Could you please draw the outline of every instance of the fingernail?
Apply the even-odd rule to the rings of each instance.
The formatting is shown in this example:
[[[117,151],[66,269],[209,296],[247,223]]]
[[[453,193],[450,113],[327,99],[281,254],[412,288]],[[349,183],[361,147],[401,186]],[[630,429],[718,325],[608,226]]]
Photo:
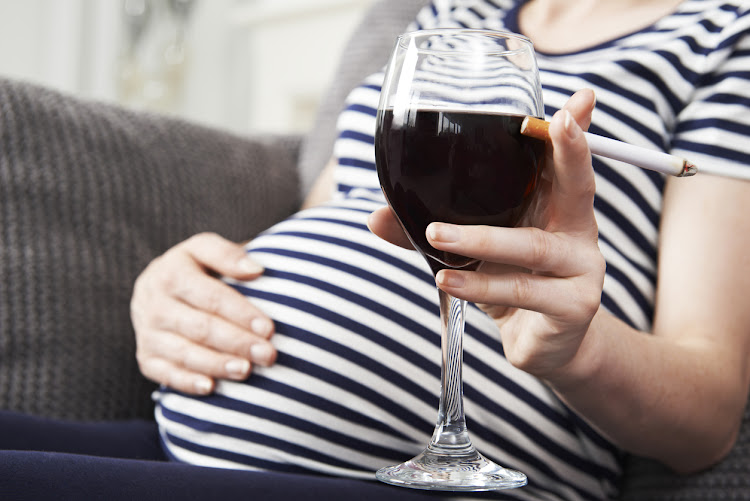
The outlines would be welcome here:
[[[449,272],[445,270],[441,270],[436,276],[436,280],[438,285],[452,288],[459,288],[463,287],[465,283],[465,279],[463,274],[459,273]]]
[[[245,257],[239,261],[239,266],[242,271],[247,273],[254,274],[262,273],[264,268],[254,261],[249,257]]]
[[[273,326],[272,322],[268,319],[263,317],[255,317],[251,322],[250,326],[253,332],[258,335],[263,336],[267,336],[272,332]]]
[[[447,243],[452,243],[458,241],[461,235],[460,230],[457,226],[443,223],[433,223],[428,226],[427,232],[430,239],[436,241]]]
[[[572,115],[568,110],[564,110],[564,127],[567,134],[571,139],[576,139],[580,134],[580,129],[574,119]]]
[[[211,392],[212,382],[208,379],[204,378],[200,378],[194,382],[194,387],[196,392],[200,394],[207,394]]]
[[[270,363],[273,354],[273,350],[271,346],[267,344],[263,343],[257,343],[251,346],[251,355],[254,362],[266,365]]]
[[[230,376],[237,377],[245,377],[249,372],[250,368],[250,364],[247,360],[241,359],[234,359],[229,361],[225,365],[225,369]]]

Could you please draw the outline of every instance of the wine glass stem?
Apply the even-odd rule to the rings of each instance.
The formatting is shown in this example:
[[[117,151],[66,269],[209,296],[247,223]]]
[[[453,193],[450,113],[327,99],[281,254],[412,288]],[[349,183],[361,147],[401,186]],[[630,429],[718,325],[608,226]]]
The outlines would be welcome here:
[[[441,391],[437,424],[429,448],[436,452],[454,455],[471,454],[474,450],[467,431],[463,403],[463,392],[462,373],[463,351],[462,345],[465,323],[466,301],[455,298],[438,288],[440,301],[442,360]]]

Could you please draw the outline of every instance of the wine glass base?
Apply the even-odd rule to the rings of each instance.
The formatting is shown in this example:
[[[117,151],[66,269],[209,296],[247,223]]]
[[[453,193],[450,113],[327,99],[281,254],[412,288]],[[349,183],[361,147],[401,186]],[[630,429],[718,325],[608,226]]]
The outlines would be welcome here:
[[[504,468],[487,459],[475,450],[467,454],[458,455],[435,452],[428,448],[413,459],[398,465],[386,467],[377,471],[376,479],[389,484],[416,489],[451,491],[484,491],[517,488],[527,484],[526,474],[513,470]]]

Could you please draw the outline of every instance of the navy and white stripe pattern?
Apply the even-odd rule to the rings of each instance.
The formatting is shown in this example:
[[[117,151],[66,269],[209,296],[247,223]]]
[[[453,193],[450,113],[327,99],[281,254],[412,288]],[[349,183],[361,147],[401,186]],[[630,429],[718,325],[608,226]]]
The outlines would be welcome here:
[[[302,212],[272,228],[249,245],[249,252],[268,270],[258,281],[233,284],[276,321],[277,364],[269,369],[257,368],[246,382],[220,382],[215,395],[197,399],[166,390],[159,391],[157,413],[165,448],[174,460],[210,466],[304,472],[372,478],[376,468],[409,459],[426,445],[436,420],[440,372],[438,297],[427,264],[415,253],[396,248],[371,235],[365,224],[367,214],[384,203],[374,168],[373,136],[382,74],[372,76],[353,92],[339,122],[337,194],[332,203]],[[547,116],[551,116],[574,91],[587,86],[596,90],[598,102],[591,130],[595,133],[687,156],[706,172],[745,177],[750,169],[750,92],[750,16],[744,0],[686,0],[672,14],[644,30],[585,51],[561,55],[538,54]],[[504,358],[496,326],[473,305],[469,305],[464,350],[465,405],[470,432],[478,450],[502,464],[525,472],[531,481],[527,488],[498,493],[498,499],[607,499],[615,497],[622,454],[569,410],[540,381],[512,367]],[[600,245],[608,263],[602,304],[609,310],[638,329],[649,330],[653,311],[658,232],[664,177],[610,160],[594,159],[597,172],[596,214],[600,230]],[[437,1],[419,14],[415,28],[455,26],[517,30],[518,0]]]

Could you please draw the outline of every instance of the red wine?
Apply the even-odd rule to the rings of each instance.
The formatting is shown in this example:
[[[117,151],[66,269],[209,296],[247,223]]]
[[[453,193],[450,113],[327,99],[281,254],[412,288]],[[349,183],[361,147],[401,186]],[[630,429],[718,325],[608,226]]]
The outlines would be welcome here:
[[[375,139],[377,171],[384,194],[413,243],[420,251],[438,262],[428,259],[434,270],[447,266],[457,268],[470,267],[475,261],[469,258],[437,250],[428,244],[425,234],[427,225],[434,221],[458,224],[477,224],[512,227],[517,224],[531,200],[543,166],[545,142],[519,134],[523,116],[447,110],[419,110],[408,115],[408,125],[395,124],[392,109],[378,112],[378,125]]]

